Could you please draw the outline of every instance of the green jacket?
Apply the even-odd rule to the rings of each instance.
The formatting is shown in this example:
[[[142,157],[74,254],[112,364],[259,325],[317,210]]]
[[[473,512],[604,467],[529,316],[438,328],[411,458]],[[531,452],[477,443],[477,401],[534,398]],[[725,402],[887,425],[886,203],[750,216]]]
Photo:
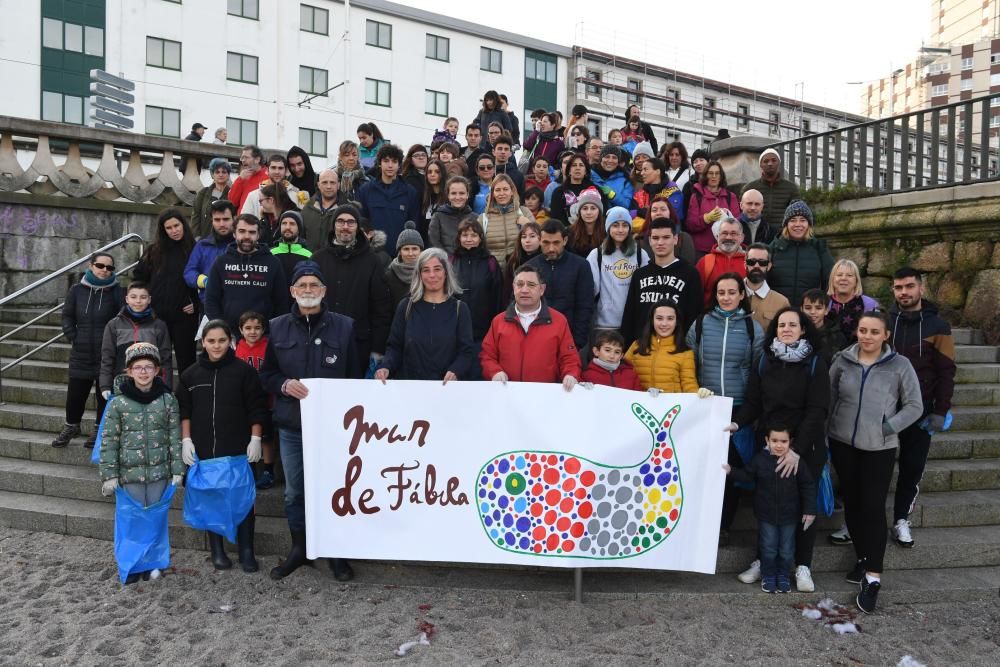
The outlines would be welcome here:
[[[824,240],[814,238],[803,241],[793,241],[780,236],[770,243],[772,266],[768,274],[768,284],[772,289],[787,298],[792,306],[797,307],[801,304],[802,294],[813,287],[826,291],[834,260]]]
[[[201,189],[196,196],[192,211],[191,228],[192,232],[196,238],[203,238],[212,234],[212,223],[210,206],[216,200],[211,196],[215,186],[214,183]],[[227,185],[222,192],[220,199],[227,199],[231,185]]]
[[[159,395],[147,404],[129,396],[130,392],[125,387],[122,394],[115,395],[107,405],[104,421],[99,468],[102,481],[117,478],[121,484],[154,482],[161,480],[169,480],[172,475],[184,475],[185,466],[181,458],[181,441],[179,407],[175,397],[162,384]]]
[[[781,231],[785,210],[790,202],[801,198],[798,186],[787,178],[780,177],[774,184],[769,184],[760,178],[748,183],[742,188],[740,196],[751,188],[757,190],[762,193],[763,201],[762,219],[777,233]]]

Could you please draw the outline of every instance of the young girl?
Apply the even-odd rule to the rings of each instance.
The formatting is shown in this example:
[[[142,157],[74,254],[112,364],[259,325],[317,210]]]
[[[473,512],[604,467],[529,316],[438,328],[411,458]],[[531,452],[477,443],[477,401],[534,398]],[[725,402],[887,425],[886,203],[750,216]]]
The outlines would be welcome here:
[[[108,402],[105,414],[99,465],[103,495],[110,497],[120,485],[132,499],[148,508],[158,502],[170,483],[180,485],[185,471],[181,449],[180,414],[177,400],[160,377],[160,354],[156,345],[146,342],[131,344],[125,351],[126,374],[116,378],[115,397]],[[158,570],[130,573],[123,583],[130,584],[138,580],[159,577]]]
[[[604,224],[608,235],[602,246],[595,248],[587,255],[594,281],[595,296],[597,300],[596,309],[595,327],[599,329],[620,329],[625,304],[633,274],[640,267],[648,264],[650,260],[646,251],[638,247],[632,235],[631,216],[625,208],[615,207],[609,211]]]
[[[267,412],[265,396],[257,372],[249,365],[237,358],[231,346],[232,337],[229,325],[223,320],[208,321],[203,329],[201,339],[203,350],[197,362],[181,374],[178,390],[184,463],[194,465],[196,461],[225,457],[245,457],[248,464],[260,460],[262,445],[262,427]],[[252,505],[249,512],[237,527],[237,540],[240,564],[245,573],[255,572],[259,569],[254,554],[254,514]],[[212,564],[216,570],[230,569],[233,565],[226,553],[222,535],[208,532]],[[247,468],[247,473],[252,479],[252,472]]]
[[[450,259],[456,278],[464,291],[457,297],[469,306],[472,319],[473,337],[477,344],[481,343],[489,328],[493,317],[504,309],[501,303],[503,275],[498,262],[485,248],[485,232],[476,220],[464,220],[459,224],[457,236],[457,247]]]
[[[252,311],[247,311],[241,315],[239,322],[241,338],[237,344],[235,351],[236,357],[249,365],[259,373],[267,350],[269,339],[264,334],[266,320],[263,315]],[[269,411],[262,423],[262,459],[260,467],[261,472],[256,485],[258,489],[264,490],[274,487],[274,468],[275,450],[271,420]],[[268,396],[268,411],[273,407],[273,397]]]
[[[621,146],[623,143],[623,137],[621,129],[613,129],[609,131],[608,138],[608,143],[617,146]]]
[[[442,128],[434,132],[432,140],[432,144],[439,142],[444,142],[457,143],[457,134],[459,130],[459,122],[457,118],[449,117],[444,122]]]
[[[454,253],[459,224],[465,219],[476,219],[469,204],[470,196],[470,185],[468,180],[461,176],[452,176],[447,179],[445,187],[447,203],[438,207],[431,218],[428,233],[430,246],[442,248],[449,254]]]
[[[445,187],[446,179],[446,165],[439,160],[430,161],[425,170],[422,197],[422,209],[424,213],[423,220],[418,225],[418,229],[425,240],[425,244],[429,237],[429,223],[437,209],[447,203],[447,199]]]
[[[525,189],[536,187],[544,192],[545,188],[552,182],[549,172],[549,162],[544,156],[534,157],[530,168],[529,173],[525,179],[524,185]]]
[[[640,338],[626,352],[625,358],[635,369],[643,389],[655,388],[665,393],[698,393],[700,397],[706,390],[700,389],[696,376],[694,353],[684,341],[685,325],[674,301],[661,300],[651,309],[649,319]]]
[[[368,170],[375,166],[376,156],[380,147],[386,142],[379,129],[374,122],[370,122],[360,124],[357,129],[357,134],[359,145],[359,159],[360,165],[363,169]]]
[[[525,189],[525,206],[532,214],[535,220],[541,227],[549,218],[548,212],[543,208],[544,194],[542,190],[536,187],[531,187]]]
[[[622,147],[630,153],[632,152],[636,145],[646,140],[641,128],[640,120],[638,116],[632,116],[628,121],[627,125],[622,130]]]
[[[567,240],[567,250],[573,253],[585,258],[604,241],[605,235],[604,205],[600,194],[595,190],[588,190],[581,193],[578,199],[570,208],[570,227]]]
[[[504,272],[502,304],[506,305],[510,303],[513,297],[513,279],[516,269],[540,254],[541,226],[537,223],[533,222],[522,225],[518,238],[518,242],[514,250],[510,255],[507,260]]]

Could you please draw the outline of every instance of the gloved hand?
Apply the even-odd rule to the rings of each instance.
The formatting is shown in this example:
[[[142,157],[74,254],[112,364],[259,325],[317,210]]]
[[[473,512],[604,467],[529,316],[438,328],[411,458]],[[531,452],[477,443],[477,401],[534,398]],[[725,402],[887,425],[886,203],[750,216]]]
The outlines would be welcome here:
[[[504,384],[508,383],[508,378],[507,374],[503,371],[499,371],[492,377],[492,381],[497,382]]]
[[[653,397],[657,397],[661,392],[660,388],[655,387],[651,387],[647,389],[647,393],[651,396]]]
[[[183,480],[183,475],[173,475],[171,479],[172,483],[176,486],[180,486]]]
[[[728,426],[723,429],[725,432],[734,433],[738,431],[739,430],[739,426],[735,422],[731,422]]]
[[[101,492],[103,496],[112,496],[119,485],[119,482],[117,478],[112,478],[103,482]]]
[[[110,390],[103,390],[101,394],[104,400],[106,401],[110,400],[112,393]]]
[[[251,436],[247,449],[247,458],[249,463],[255,463],[260,460],[262,452],[261,437],[259,436]]]
[[[195,446],[192,439],[188,437],[182,440],[182,460],[186,465],[190,466],[194,465],[196,461]]]
[[[196,284],[198,288],[203,289],[207,288],[207,275],[201,273],[196,280]]]
[[[566,375],[563,379],[562,383],[563,387],[566,391],[571,391],[577,383],[577,379],[571,375]]]
[[[924,430],[931,434],[941,432],[944,428],[945,416],[931,413],[925,420]]]
[[[594,383],[590,382],[580,382],[579,385],[585,389],[590,390],[594,389]]]
[[[714,392],[708,388],[702,387],[696,392],[698,397],[703,399],[709,397],[714,396]]]
[[[384,356],[385,355],[375,352],[370,352],[370,361],[374,361],[376,365],[381,362]]]

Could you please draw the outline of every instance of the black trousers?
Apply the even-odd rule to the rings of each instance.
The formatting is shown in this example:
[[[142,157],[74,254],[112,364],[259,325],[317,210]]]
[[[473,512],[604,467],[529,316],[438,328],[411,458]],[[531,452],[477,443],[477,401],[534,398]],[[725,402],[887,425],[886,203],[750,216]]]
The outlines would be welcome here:
[[[815,545],[817,521],[813,521],[808,530],[803,531],[801,521],[798,525],[795,536],[795,564],[811,567],[811,562]],[[799,466],[807,466],[812,479],[818,490],[823,467],[827,459],[827,449],[822,443],[807,455],[802,455]],[[817,514],[817,507],[806,508],[802,508],[802,514]]]
[[[87,379],[71,378],[68,381],[66,400],[66,415],[65,420],[67,424],[80,424],[85,410],[88,396],[92,387],[94,387],[98,422],[103,413],[106,402],[101,395],[96,377]]]
[[[924,415],[913,424],[899,433],[899,448],[898,452],[899,470],[894,499],[893,522],[907,518],[911,512],[913,504],[918,496],[919,490],[918,486],[924,471],[931,443],[931,434],[917,426],[930,411],[929,406],[925,406]]]
[[[887,542],[886,501],[896,458],[896,449],[872,451],[861,450],[844,443],[831,440],[831,457],[841,481],[841,491],[843,496],[845,517],[857,558],[866,560],[866,570],[878,573],[883,572],[883,561]]]
[[[175,369],[179,374],[196,362],[196,343],[194,339],[200,320],[200,315],[197,309],[193,315],[187,315],[183,313],[172,313],[162,318],[167,327],[176,361]]]

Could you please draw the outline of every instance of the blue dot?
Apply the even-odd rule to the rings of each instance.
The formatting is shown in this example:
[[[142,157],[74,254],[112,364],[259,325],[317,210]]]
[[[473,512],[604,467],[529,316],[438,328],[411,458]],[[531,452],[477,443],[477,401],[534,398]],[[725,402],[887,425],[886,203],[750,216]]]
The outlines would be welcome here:
[[[519,548],[523,550],[527,550],[530,545],[530,540],[526,537],[522,537],[518,543]]]
[[[524,468],[526,464],[525,460],[523,456],[519,456],[515,459],[514,466],[515,469],[519,469]]]
[[[503,540],[508,546],[512,547],[517,539],[514,535],[514,533],[504,533]]]
[[[500,478],[494,478],[493,483],[493,487],[497,489],[501,487],[502,486],[502,482]]]
[[[488,498],[491,500],[495,500],[496,498],[496,493],[493,491],[489,491],[488,494]]]
[[[514,505],[514,510],[519,513],[524,512],[527,506],[527,501],[524,497],[520,497],[515,500]]]
[[[480,507],[481,513],[485,515],[489,512],[490,506],[487,502],[483,502]]]
[[[565,457],[562,455],[560,455],[559,458],[560,461],[564,460]]]
[[[498,499],[498,504],[502,509],[506,509],[509,504],[509,500],[507,496],[503,495]]]
[[[525,532],[529,530],[531,526],[530,520],[526,517],[520,517],[516,523],[516,527],[519,532]]]
[[[483,519],[485,525],[490,527],[493,523],[492,517],[488,516],[484,516]]]
[[[574,513],[570,515],[572,519],[576,519],[577,518],[577,514]]]
[[[660,431],[656,436],[657,441],[662,443],[666,438],[666,434],[664,431]]]
[[[666,461],[663,466],[664,469],[669,470],[672,466],[672,462],[670,461]]]
[[[646,474],[643,478],[643,484],[646,486],[652,486],[655,481],[655,475],[651,474]]]
[[[482,498],[486,496],[486,490],[484,489],[479,489],[478,494],[480,498]]]
[[[662,472],[657,478],[657,484],[662,486],[667,484],[670,480],[671,476],[669,472]]]
[[[662,468],[662,467],[658,465],[652,470],[656,473],[657,473],[661,472]]]
[[[489,479],[488,477],[484,475],[480,480],[480,483],[484,485],[488,484]]]
[[[568,533],[563,533],[562,532],[561,537],[565,539],[568,538]]]
[[[502,522],[505,527],[510,528],[514,523],[513,517],[509,514],[504,514]]]
[[[493,473],[495,469],[493,464],[492,463],[488,465],[486,469],[488,473]]]
[[[495,529],[491,529],[490,532],[491,537],[496,538],[499,536],[499,532]]]
[[[495,520],[499,520],[501,516],[501,512],[499,510],[495,510],[492,514],[493,519]]]
[[[650,466],[647,462],[640,467],[639,472],[640,474],[644,475],[649,472],[650,468]],[[483,481],[485,482],[485,477]]]
[[[501,474],[507,473],[510,468],[510,464],[508,459],[501,459],[498,465],[498,469]]]

